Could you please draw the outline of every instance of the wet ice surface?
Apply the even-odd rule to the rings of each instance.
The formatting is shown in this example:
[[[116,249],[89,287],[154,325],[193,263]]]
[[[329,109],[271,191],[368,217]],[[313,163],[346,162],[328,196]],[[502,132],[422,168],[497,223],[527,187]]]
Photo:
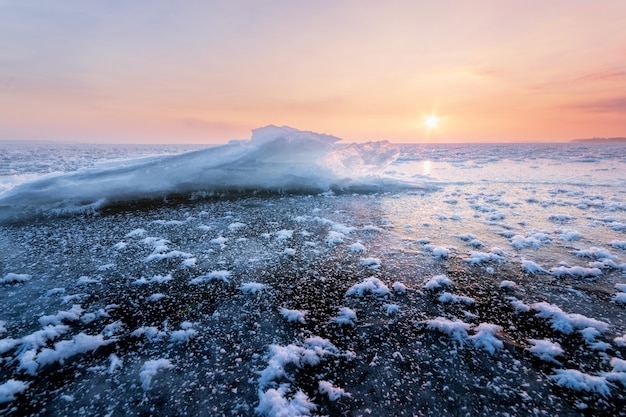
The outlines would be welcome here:
[[[438,188],[395,192],[335,193],[185,200],[108,210],[95,215],[77,215],[1,225],[0,318],[0,413],[13,415],[479,415],[622,415],[626,383],[626,223],[622,159],[614,158],[604,163],[570,161],[551,177],[513,181],[504,161],[476,162],[479,151],[459,162],[444,161],[447,178],[428,177]],[[414,156],[389,168],[421,175],[424,161]],[[590,174],[595,182],[563,181],[563,177]],[[614,176],[593,176],[596,169],[613,169]],[[459,172],[472,172],[460,180],[453,178]]]
[[[4,403],[5,412],[20,414],[136,414],[163,413],[173,415],[274,413],[281,407],[303,414],[395,415],[528,414],[563,415],[619,413],[624,404],[623,371],[614,371],[615,359],[624,356],[625,308],[615,298],[620,284],[625,284],[623,258],[623,212],[604,207],[579,208],[586,194],[538,186],[531,190],[502,191],[499,186],[480,186],[458,190],[453,187],[425,193],[294,196],[221,200],[4,226],[2,245],[4,271],[30,275],[28,280],[3,283],[2,299],[4,327],[2,347],[2,381],[19,380],[29,385],[14,401]],[[581,371],[584,377],[603,379],[607,391],[594,385],[558,383],[557,369]],[[563,352],[549,362],[532,351],[532,339],[560,345]],[[546,271],[580,267],[581,273],[531,274],[523,270],[523,261],[532,261]],[[512,244],[516,235],[527,239],[540,233],[540,240],[518,250]],[[444,274],[451,284],[426,289],[427,281]],[[560,240],[565,228],[583,236],[574,240]],[[351,320],[337,320],[347,307],[355,314]]]

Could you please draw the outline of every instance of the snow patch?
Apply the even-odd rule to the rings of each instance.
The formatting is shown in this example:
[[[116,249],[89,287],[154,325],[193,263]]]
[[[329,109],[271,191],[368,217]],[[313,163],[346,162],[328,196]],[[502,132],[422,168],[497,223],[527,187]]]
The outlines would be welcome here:
[[[321,394],[326,394],[330,401],[335,401],[343,397],[351,398],[351,394],[347,392],[343,389],[335,386],[330,382],[326,381],[318,381],[318,389]]]
[[[478,348],[482,348],[491,354],[494,354],[496,349],[503,349],[503,342],[496,337],[496,333],[502,331],[502,327],[498,325],[489,323],[480,323],[474,330],[475,334],[469,337],[473,344]]]
[[[617,345],[619,347],[626,347],[626,334],[624,334],[624,335],[616,337],[613,340],[616,346]],[[1,353],[1,349],[0,351]]]
[[[180,324],[181,329],[179,330],[172,331],[170,335],[170,342],[177,343],[188,343],[190,340],[198,335],[198,331],[193,328],[193,323],[186,321]]]
[[[286,242],[288,240],[292,239],[294,231],[295,230],[291,230],[283,229],[274,233],[276,241],[282,243]]]
[[[543,245],[551,242],[552,238],[545,232],[529,231],[525,237],[518,235],[513,236],[510,240],[511,245],[517,250],[521,250],[527,248],[537,249]]]
[[[266,284],[255,282],[250,282],[246,283],[242,283],[242,285],[238,288],[244,293],[251,294],[255,294],[265,290],[269,288],[270,287]]]
[[[575,217],[565,214],[553,214],[548,217],[548,220],[551,221],[555,223],[560,223],[560,224],[569,222],[575,220]]]
[[[123,237],[128,238],[141,238],[147,235],[148,232],[144,229],[142,228],[138,228],[128,233]]]
[[[533,261],[524,259],[523,258],[521,263],[522,267],[522,270],[527,273],[530,274],[549,274],[549,272],[543,268]]]
[[[373,295],[383,297],[389,295],[391,292],[387,286],[379,279],[375,277],[370,277],[358,284],[353,285],[346,293],[345,295],[348,296],[354,295],[360,297],[369,292]]]
[[[508,255],[500,248],[494,247],[488,252],[471,252],[469,258],[465,258],[464,261],[468,262],[471,265],[477,265],[483,263],[489,262],[498,263],[503,263]]]
[[[357,242],[350,245],[349,248],[350,251],[356,253],[361,253],[366,251],[366,248],[362,243],[358,242]]]
[[[109,366],[108,373],[111,374],[115,373],[118,370],[123,368],[123,361],[117,355],[112,353],[109,356],[110,365]]]
[[[548,376],[548,378],[554,381],[558,385],[577,391],[581,391],[590,393],[599,394],[606,397],[610,395],[610,389],[613,385],[604,377],[600,376],[595,376],[584,373],[574,369],[560,369],[555,371],[557,374]]]
[[[226,270],[216,270],[218,271],[213,271],[208,274],[195,278],[190,281],[190,284],[198,284],[215,280],[222,281],[229,284],[229,279],[232,273]]]
[[[329,341],[320,337],[312,337],[305,340],[302,346],[295,344],[285,346],[275,345],[269,345],[269,356],[266,368],[259,372],[259,388],[258,392],[259,404],[254,411],[258,414],[269,416],[284,417],[309,415],[318,407],[300,390],[296,390],[291,384],[293,378],[287,371],[288,365],[293,365],[298,369],[308,366],[316,366],[328,357],[338,357],[342,356],[350,359],[354,356],[350,352],[343,354]],[[290,381],[282,383],[280,381]]]
[[[39,323],[44,326],[51,324],[57,325],[62,324],[63,321],[67,321],[74,322],[79,320],[84,310],[79,304],[74,304],[70,310],[66,311],[60,311],[55,315],[46,315],[39,318]]]
[[[28,388],[30,384],[25,382],[13,379],[9,379],[9,380],[2,384],[0,384],[0,403],[4,403],[9,402],[16,400],[16,395],[24,392]]]
[[[424,286],[426,290],[434,291],[440,289],[444,287],[448,287],[452,286],[452,282],[447,276],[443,275],[436,275],[426,282]]]
[[[279,311],[282,316],[290,322],[298,322],[302,324],[306,324],[305,316],[308,314],[308,310],[299,310],[283,308],[280,308]]]
[[[598,268],[589,268],[578,266],[558,266],[550,269],[549,273],[556,277],[564,277],[562,276],[583,278],[588,277],[598,277],[602,275],[602,271]]]
[[[575,230],[571,229],[559,229],[556,231],[558,236],[559,240],[567,242],[575,241],[580,239],[584,236],[579,232]]]
[[[538,311],[537,317],[548,319],[553,329],[565,334],[569,334],[576,330],[582,330],[589,327],[597,329],[601,333],[606,332],[610,326],[607,323],[575,313],[569,314],[564,312],[557,306],[545,302],[541,302],[531,305],[532,309]]]
[[[31,275],[27,274],[8,273],[2,278],[0,278],[0,284],[12,284],[25,282],[31,279]]]
[[[331,247],[335,246],[339,244],[344,243],[346,237],[343,233],[331,230],[332,231],[329,231],[325,239],[326,244]]]
[[[539,340],[535,339],[529,339],[528,342],[534,346],[528,349],[532,354],[536,356],[540,359],[544,361],[551,362],[556,364],[560,364],[555,358],[555,356],[558,356],[564,353],[564,351],[561,347],[559,343],[553,342],[548,339]]]
[[[576,256],[595,259],[604,260],[612,260],[616,258],[607,250],[603,248],[599,247],[591,247],[587,250],[579,250],[575,252]]]
[[[385,310],[386,315],[391,316],[396,314],[400,312],[400,306],[397,304],[384,304],[383,306],[384,312]]]
[[[462,345],[468,340],[468,332],[471,328],[471,324],[456,320],[451,320],[441,317],[424,321],[429,330],[434,330],[447,335],[453,340]]]
[[[615,240],[610,243],[612,247],[619,249],[626,250],[626,241],[621,241]]]
[[[346,307],[340,307],[339,314],[335,317],[331,319],[331,323],[332,322],[336,323],[341,326],[345,325],[354,326],[357,318],[357,314],[353,309]]]
[[[164,276],[162,275],[156,275],[150,278],[151,279],[147,279],[144,277],[140,278],[134,281],[133,284],[137,285],[156,284],[162,284],[170,281],[173,280],[173,275],[169,274]]]
[[[174,367],[168,359],[159,359],[155,360],[149,360],[144,363],[140,369],[139,378],[141,382],[141,386],[144,391],[150,390],[152,381],[153,379],[160,370],[168,369],[172,369]]]
[[[400,282],[394,282],[394,284],[392,286],[393,291],[398,294],[406,294],[408,287],[404,284]]]
[[[513,281],[508,280],[504,280],[500,282],[499,288],[504,289],[516,289],[518,284]]]
[[[471,305],[475,304],[475,300],[470,297],[464,296],[457,296],[451,293],[447,292],[442,292],[439,297],[438,300],[443,303],[463,303]]]
[[[307,395],[300,390],[291,396],[289,396],[289,384],[283,384],[276,388],[271,388],[265,391],[259,390],[259,404],[255,409],[255,414],[271,417],[293,417],[310,416],[312,411],[316,410],[318,406],[311,402]]]
[[[369,258],[364,258],[360,260],[359,264],[373,270],[377,270],[380,268],[381,264],[381,260],[377,258],[371,257],[367,257]]]
[[[437,259],[441,259],[448,258],[450,251],[448,248],[442,247],[434,247],[432,250],[432,255]]]
[[[239,222],[233,222],[227,226],[230,232],[236,232],[243,228],[247,226],[246,224]]]
[[[95,350],[100,347],[111,342],[112,340],[105,341],[102,334],[94,335],[88,335],[82,332],[74,336],[73,336],[71,340],[66,340],[58,342],[54,344],[54,349],[46,348],[39,353],[36,360],[40,366],[45,366],[57,362],[63,364],[65,360],[75,355],[80,354]]]

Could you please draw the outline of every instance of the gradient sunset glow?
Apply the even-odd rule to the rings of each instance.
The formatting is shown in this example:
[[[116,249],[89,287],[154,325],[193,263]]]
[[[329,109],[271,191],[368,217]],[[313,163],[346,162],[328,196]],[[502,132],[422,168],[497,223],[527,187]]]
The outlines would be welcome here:
[[[201,1],[65,1],[5,0],[0,5],[0,140],[53,140],[95,142],[221,143],[233,138],[248,138],[251,129],[271,123],[332,134],[351,142],[386,139],[395,142],[469,142],[566,141],[572,138],[626,136],[626,2],[622,0],[486,1],[467,2],[322,0],[318,1],[281,0]]]

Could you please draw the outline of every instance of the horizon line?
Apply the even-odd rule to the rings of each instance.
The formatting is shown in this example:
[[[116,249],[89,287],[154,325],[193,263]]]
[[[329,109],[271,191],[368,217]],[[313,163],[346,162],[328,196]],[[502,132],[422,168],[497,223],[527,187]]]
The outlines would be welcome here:
[[[370,140],[358,142],[350,142],[342,140],[336,144],[343,144],[381,142],[386,141],[394,145],[484,145],[543,144],[608,143],[626,143],[626,137],[618,137],[609,137],[575,138],[561,141],[555,140],[544,141],[535,139],[524,140],[498,141],[426,141],[404,142],[395,142],[384,139],[376,140]],[[5,144],[38,144],[42,145],[46,144],[69,145],[102,145],[151,146],[215,146],[228,145],[231,141],[248,140],[250,138],[242,139],[230,139],[224,142],[211,143],[195,142],[186,142],[182,143],[170,142],[130,142],[114,141],[110,142],[100,141],[81,141],[57,139],[0,139],[0,143]]]

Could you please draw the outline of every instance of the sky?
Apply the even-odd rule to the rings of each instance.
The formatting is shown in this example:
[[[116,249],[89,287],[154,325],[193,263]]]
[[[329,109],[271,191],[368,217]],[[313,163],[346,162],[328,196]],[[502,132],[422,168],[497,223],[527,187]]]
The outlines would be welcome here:
[[[477,0],[473,1],[425,0],[188,0],[184,1],[142,0],[3,0],[0,4],[0,140],[40,140],[111,143],[224,143],[231,139],[250,137],[250,129],[273,124],[335,135],[349,142],[388,140],[394,142],[557,142],[577,138],[626,136],[626,0]],[[435,115],[436,123],[425,124],[426,117]]]

